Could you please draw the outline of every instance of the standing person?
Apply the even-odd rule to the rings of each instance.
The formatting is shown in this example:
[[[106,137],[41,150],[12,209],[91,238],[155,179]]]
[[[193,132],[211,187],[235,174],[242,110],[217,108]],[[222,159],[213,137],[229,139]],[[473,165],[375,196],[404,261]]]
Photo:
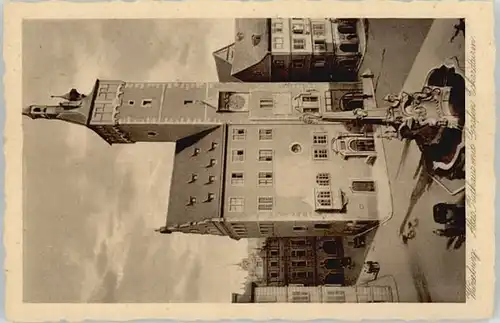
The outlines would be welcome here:
[[[464,37],[465,37],[465,20],[466,19],[462,18],[460,20],[459,18],[459,23],[454,25],[455,32],[453,36],[451,37],[450,42],[451,44],[457,36],[462,32]]]

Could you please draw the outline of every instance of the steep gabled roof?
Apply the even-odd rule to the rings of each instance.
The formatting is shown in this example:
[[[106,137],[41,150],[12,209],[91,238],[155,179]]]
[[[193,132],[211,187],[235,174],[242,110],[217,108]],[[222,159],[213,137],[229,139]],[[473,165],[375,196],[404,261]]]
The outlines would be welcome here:
[[[177,141],[172,178],[169,197],[168,210],[166,222],[168,228],[201,221],[221,217],[221,200],[222,188],[224,176],[224,160],[225,132],[223,126],[215,126],[215,127],[184,138]],[[210,201],[206,201],[209,193],[215,194],[215,198]],[[196,198],[196,203],[189,205],[190,196]],[[216,164],[209,167],[210,159],[215,159]],[[197,175],[196,181],[190,181],[193,174]],[[209,176],[214,176],[214,182],[209,182]],[[213,143],[216,143],[216,148],[211,147]],[[197,148],[197,155],[193,154]]]

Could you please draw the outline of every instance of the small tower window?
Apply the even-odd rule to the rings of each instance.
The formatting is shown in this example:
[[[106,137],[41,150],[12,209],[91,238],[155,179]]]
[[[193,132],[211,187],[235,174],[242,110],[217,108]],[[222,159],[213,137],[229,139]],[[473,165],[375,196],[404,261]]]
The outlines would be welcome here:
[[[157,132],[153,131],[148,131],[147,134],[148,137],[153,138],[151,137],[155,137],[159,134]]]
[[[191,100],[184,100],[184,105],[191,104],[194,102]]]
[[[152,106],[152,99],[145,99],[143,100],[142,101],[141,106],[145,108],[151,108]]]
[[[133,100],[129,100],[128,103],[128,105],[132,106],[135,105],[135,101]]]

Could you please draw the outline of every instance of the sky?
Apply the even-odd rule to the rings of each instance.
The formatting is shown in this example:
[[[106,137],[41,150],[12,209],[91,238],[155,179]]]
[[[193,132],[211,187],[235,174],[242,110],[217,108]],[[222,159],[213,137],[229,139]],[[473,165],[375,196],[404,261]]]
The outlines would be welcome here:
[[[235,265],[247,254],[247,241],[237,242],[225,237],[186,235],[160,235],[152,231],[165,223],[173,156],[174,145],[169,143],[121,145],[110,146],[87,128],[60,121],[23,119],[24,142],[23,153],[23,216],[24,302],[230,302],[232,292],[239,292],[246,274]],[[51,104],[50,95],[65,94],[72,86],[84,93],[90,92],[96,78],[129,81],[217,81],[212,52],[233,41],[234,20],[180,20],[97,20],[25,21],[23,28],[23,104]]]

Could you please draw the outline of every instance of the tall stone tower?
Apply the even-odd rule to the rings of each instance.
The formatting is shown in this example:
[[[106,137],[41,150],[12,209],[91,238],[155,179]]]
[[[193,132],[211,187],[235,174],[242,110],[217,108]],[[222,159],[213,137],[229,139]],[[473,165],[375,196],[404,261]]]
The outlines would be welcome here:
[[[176,150],[166,225],[158,231],[164,233],[179,232],[230,236],[235,239],[252,237],[345,235],[356,234],[377,223],[387,198],[388,182],[377,183],[384,164],[377,157],[381,148],[372,133],[350,133],[343,124],[324,120],[333,116],[353,115],[352,110],[376,108],[370,74],[358,82],[340,83],[171,83],[126,82],[114,80],[97,80],[92,91],[85,96],[74,89],[59,97],[63,101],[57,105],[32,105],[22,112],[33,119],[58,119],[86,126],[110,144],[144,142],[176,142]]]

